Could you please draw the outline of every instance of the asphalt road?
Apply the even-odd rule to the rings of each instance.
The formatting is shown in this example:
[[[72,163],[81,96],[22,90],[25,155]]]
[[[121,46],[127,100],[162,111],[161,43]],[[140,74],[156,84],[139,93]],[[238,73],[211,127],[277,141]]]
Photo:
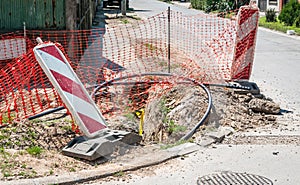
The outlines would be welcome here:
[[[260,28],[258,32],[256,49],[255,52],[255,56],[251,80],[257,83],[261,89],[262,93],[263,93],[270,97],[276,102],[280,104],[282,109],[289,111],[293,111],[295,115],[300,114],[300,98],[299,100],[300,92],[300,37],[292,37],[287,35],[261,28]]]
[[[145,19],[158,14],[162,12],[167,10],[169,6],[172,9],[170,10],[181,12],[185,15],[194,15],[199,14],[199,11],[198,10],[190,9],[187,8],[188,5],[186,3],[182,3],[181,5],[165,3],[161,1],[155,0],[130,0],[130,8],[134,8],[134,10],[140,18]]]

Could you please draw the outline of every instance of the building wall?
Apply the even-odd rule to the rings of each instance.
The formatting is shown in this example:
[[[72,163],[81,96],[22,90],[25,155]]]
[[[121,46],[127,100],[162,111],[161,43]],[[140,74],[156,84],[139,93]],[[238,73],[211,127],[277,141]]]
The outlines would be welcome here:
[[[0,0],[0,28],[1,32],[6,32],[23,29],[25,24],[27,29],[31,29],[39,30],[43,29],[50,30],[64,30],[87,29],[91,28],[93,16],[95,13],[96,8],[96,4],[100,2],[100,0]]]
[[[290,0],[257,0],[258,7],[261,9],[259,10],[264,12],[268,9],[273,8],[276,10],[274,11],[280,12],[285,4]],[[297,1],[300,3],[300,0]]]
[[[65,16],[66,18],[66,30],[75,30],[76,28],[76,23],[77,15],[76,10],[77,6],[77,2],[73,0],[65,0],[66,12]]]
[[[27,29],[65,29],[66,22],[65,21],[65,0],[25,0],[27,1],[21,0],[0,0],[0,28],[3,32],[3,30],[14,30],[23,29],[23,23],[25,23]]]

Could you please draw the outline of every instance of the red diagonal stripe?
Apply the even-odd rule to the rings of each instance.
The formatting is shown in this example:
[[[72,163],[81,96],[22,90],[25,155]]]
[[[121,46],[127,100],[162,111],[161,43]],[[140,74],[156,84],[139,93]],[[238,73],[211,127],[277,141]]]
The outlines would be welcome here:
[[[254,46],[255,41],[256,29],[255,29],[250,32],[250,33],[237,43],[236,47],[235,56],[235,60],[236,60],[242,55],[250,48],[253,46]]]
[[[87,102],[90,103],[90,101],[88,97],[84,92],[80,85],[74,81],[63,75],[53,70],[50,70],[53,75],[55,78],[57,82],[62,89],[62,90],[74,95],[75,96],[82,99]]]
[[[241,25],[251,17],[253,17],[251,16],[259,11],[256,9],[241,9],[240,15],[242,15],[239,20],[239,23],[237,24]]]
[[[93,134],[93,133],[103,129],[107,127],[106,126],[95,120],[81,113],[77,112],[79,116],[83,122],[90,133]]]
[[[53,46],[48,46],[41,48],[38,49],[41,50],[55,57],[65,63],[63,58],[60,54],[58,50],[55,46],[51,45]]]

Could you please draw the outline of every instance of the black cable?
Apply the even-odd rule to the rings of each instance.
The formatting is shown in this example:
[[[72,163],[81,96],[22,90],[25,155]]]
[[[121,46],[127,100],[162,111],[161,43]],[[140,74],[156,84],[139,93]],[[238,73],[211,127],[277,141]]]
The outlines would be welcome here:
[[[201,120],[197,123],[197,125],[184,136],[179,140],[188,140],[196,131],[206,120],[208,117],[209,116],[212,105],[212,97],[209,90],[207,89],[205,85],[201,84],[198,82],[196,80],[184,77],[180,77],[188,81],[183,81],[183,83],[191,82],[196,84],[203,89],[206,93],[208,97],[208,106],[204,115]],[[174,74],[166,73],[158,73],[152,72],[154,73],[147,73],[139,74],[124,76],[105,82],[101,84],[96,88],[94,90],[91,95],[93,97],[94,97],[97,91],[102,88],[113,84],[117,81],[129,78],[139,77],[146,76],[175,76]],[[125,82],[124,84],[129,83],[127,84],[132,84],[132,82]]]

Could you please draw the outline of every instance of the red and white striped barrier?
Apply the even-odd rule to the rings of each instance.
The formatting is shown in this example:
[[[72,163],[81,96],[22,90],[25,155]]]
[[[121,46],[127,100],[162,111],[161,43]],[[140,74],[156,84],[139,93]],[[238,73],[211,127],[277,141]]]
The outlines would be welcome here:
[[[259,9],[255,5],[251,6],[241,6],[238,14],[237,25],[237,29],[235,49],[233,63],[232,62],[231,79],[233,80],[240,79],[244,79],[249,80],[251,74],[252,66],[254,58],[254,52],[255,48],[257,31],[258,27],[259,13]]]
[[[94,102],[73,70],[68,61],[64,55],[55,44],[51,43],[42,43],[37,46],[33,49],[36,59],[59,94],[61,98],[72,115],[81,130],[86,136],[90,138],[95,136],[103,129],[107,128],[105,121],[101,113],[98,108]]]

